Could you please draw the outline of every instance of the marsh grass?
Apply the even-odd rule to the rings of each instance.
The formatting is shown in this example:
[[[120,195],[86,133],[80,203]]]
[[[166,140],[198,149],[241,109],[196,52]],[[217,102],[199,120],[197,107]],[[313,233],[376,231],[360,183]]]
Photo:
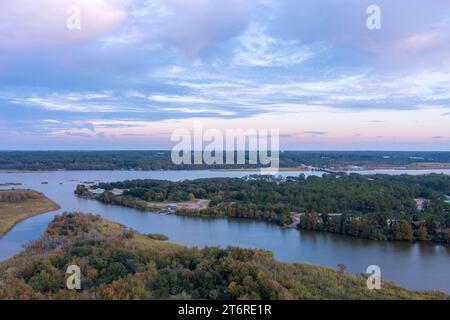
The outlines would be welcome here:
[[[43,195],[43,194],[33,190],[0,190],[0,237],[4,236],[8,231],[18,223],[32,216],[56,210],[60,208],[57,204]]]

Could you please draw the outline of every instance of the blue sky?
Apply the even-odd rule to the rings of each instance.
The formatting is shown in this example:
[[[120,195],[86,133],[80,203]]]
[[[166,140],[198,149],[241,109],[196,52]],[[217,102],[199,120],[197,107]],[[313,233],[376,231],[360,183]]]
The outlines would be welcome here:
[[[171,147],[170,134],[177,128],[192,128],[195,121],[202,121],[204,127],[222,130],[229,128],[275,128],[281,131],[281,148],[286,149],[321,149],[450,150],[450,2],[446,0],[248,0],[17,0],[13,2],[0,0],[0,149],[166,149]],[[373,3],[381,8],[381,30],[368,30],[366,8]],[[81,9],[81,30],[67,30],[68,7],[75,4]]]

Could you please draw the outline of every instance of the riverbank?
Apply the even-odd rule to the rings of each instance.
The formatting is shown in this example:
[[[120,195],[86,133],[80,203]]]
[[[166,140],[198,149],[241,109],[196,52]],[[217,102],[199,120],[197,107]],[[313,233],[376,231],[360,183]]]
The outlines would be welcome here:
[[[295,167],[287,166],[281,166],[276,170],[281,173],[286,172],[309,172],[313,171],[318,172],[324,171],[333,172],[347,172],[370,171],[396,170],[403,171],[411,171],[411,172],[424,170],[450,170],[450,163],[434,163],[413,163],[405,165],[373,164],[364,165],[360,166],[356,165],[342,165],[318,167],[306,165],[294,166]],[[60,172],[69,171],[67,172],[82,171],[90,172],[99,171],[135,172],[161,172],[186,171],[184,170],[195,171],[230,172],[241,172],[260,173],[263,167],[250,167],[221,168],[213,167],[211,168],[199,166],[190,168],[150,169],[128,168],[103,168],[81,169],[75,168],[35,169],[37,170],[25,169],[0,169],[0,173],[39,173]]]
[[[428,242],[371,241],[327,232],[308,231],[284,228],[252,219],[195,218],[173,215],[149,214],[130,208],[106,205],[97,201],[83,200],[74,196],[73,192],[80,181],[123,181],[129,179],[149,179],[177,181],[210,178],[241,178],[249,175],[244,172],[182,171],[170,172],[157,171],[147,172],[90,171],[58,171],[49,173],[24,173],[1,175],[1,181],[22,182],[22,188],[37,190],[60,205],[62,209],[28,218],[20,223],[0,239],[0,260],[5,260],[21,252],[26,244],[39,238],[43,233],[56,214],[64,212],[90,212],[99,214],[106,219],[119,223],[145,234],[153,234],[160,233],[168,236],[170,241],[192,247],[218,246],[224,248],[231,246],[246,248],[257,248],[271,251],[279,261],[308,263],[333,268],[342,263],[346,265],[348,273],[359,274],[366,271],[368,263],[379,265],[382,269],[382,278],[391,280],[403,287],[413,290],[441,290],[450,294],[450,286],[448,280],[446,267],[450,262],[450,247]],[[48,181],[49,185],[42,185],[40,181]]]
[[[3,183],[0,183],[0,187],[5,187],[9,186],[13,187],[22,185],[21,183],[7,182]]]
[[[270,168],[266,168],[260,167],[262,168],[233,168],[215,169],[211,169],[211,171],[222,172],[252,172],[259,173],[264,169],[268,169]],[[298,167],[281,167],[276,170],[276,171],[281,172],[308,172],[312,171],[313,168],[306,167],[302,166]],[[319,171],[321,170],[317,170],[315,171]]]
[[[166,208],[171,213],[195,217],[219,217],[252,219],[275,223],[281,226],[297,226],[301,229],[337,233],[371,240],[422,241],[434,241],[438,243],[450,243],[450,227],[447,222],[450,211],[446,196],[450,193],[450,177],[445,175],[413,176],[402,176],[341,174],[319,177],[292,177],[250,176],[243,179],[228,179],[220,178],[189,180],[174,182],[162,180],[130,180],[108,183],[102,183],[92,186],[78,185],[74,193],[80,196],[97,200],[107,204],[120,205],[146,211],[157,211],[161,208]],[[292,219],[292,214],[297,214],[297,220]],[[425,194],[429,198],[421,198]]]
[[[223,210],[219,207],[209,207],[210,200],[204,200],[200,199],[186,202],[148,202],[129,199],[126,201],[115,202],[114,200],[108,203],[101,201],[95,197],[91,196],[80,196],[80,198],[88,199],[101,202],[110,205],[126,207],[151,213],[159,213],[164,215],[171,214],[182,217],[198,218],[227,219],[235,219],[247,221],[257,221],[272,224],[281,228],[302,230],[317,233],[334,234],[346,237],[381,242],[428,242],[448,246],[448,230],[444,231],[440,231],[445,239],[440,241],[429,239],[426,234],[424,239],[419,237],[423,229],[413,230],[412,223],[409,222],[405,225],[392,226],[396,235],[391,238],[384,237],[382,238],[371,238],[365,235],[358,234],[357,228],[364,228],[359,217],[346,216],[341,214],[322,215],[339,219],[334,221],[336,225],[344,225],[345,221],[351,221],[353,229],[342,231],[338,228],[330,230],[323,229],[323,221],[320,217],[315,226],[311,222],[302,224],[305,218],[311,219],[311,214],[293,214],[289,215],[289,219],[281,222],[280,218],[269,214],[256,217],[243,216],[230,207],[228,207]],[[404,231],[405,228],[410,230]]]
[[[382,281],[381,290],[368,290],[366,276],[352,275],[344,270],[338,271],[323,267],[297,263],[283,263],[275,260],[270,252],[263,250],[232,248],[190,248],[154,239],[150,236],[131,231],[120,225],[103,219],[98,216],[74,213],[56,217],[40,239],[30,244],[27,249],[15,257],[0,263],[0,299],[68,299],[132,299],[136,300],[153,299],[179,299],[236,300],[243,299],[286,300],[290,299],[315,300],[325,299],[346,300],[421,300],[428,299],[449,300],[449,296],[441,292],[421,292],[404,289],[388,281]],[[74,264],[79,265],[83,273],[81,291],[67,290],[65,272],[67,267]]]
[[[450,170],[450,163],[415,163],[408,165],[404,166],[390,165],[375,165],[359,166],[347,165],[324,167],[303,166],[295,167],[281,167],[276,170],[281,173],[286,172],[312,172],[310,171],[329,173],[347,172],[370,171],[397,170],[400,171],[412,171],[410,172],[425,170]],[[236,171],[245,172],[251,172],[257,173],[261,172],[261,168],[228,168],[224,169],[211,169],[211,171],[236,172]]]
[[[18,189],[14,190],[0,190],[0,238],[2,237],[18,223],[30,217],[44,213],[57,210],[60,208],[57,204],[43,195],[43,194],[33,190],[21,190]]]

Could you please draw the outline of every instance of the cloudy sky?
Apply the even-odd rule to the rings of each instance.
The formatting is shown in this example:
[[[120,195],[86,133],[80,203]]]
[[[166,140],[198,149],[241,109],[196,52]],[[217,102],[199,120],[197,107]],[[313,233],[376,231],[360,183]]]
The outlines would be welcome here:
[[[0,149],[167,149],[173,146],[169,136],[177,128],[193,129],[193,122],[200,121],[204,127],[222,130],[229,128],[280,129],[282,149],[303,149],[450,150],[450,1],[445,0],[97,0],[0,0]],[[366,23],[368,6],[373,4],[381,7],[381,30],[368,30]],[[67,29],[67,22],[73,12],[74,5],[81,10],[80,29]]]

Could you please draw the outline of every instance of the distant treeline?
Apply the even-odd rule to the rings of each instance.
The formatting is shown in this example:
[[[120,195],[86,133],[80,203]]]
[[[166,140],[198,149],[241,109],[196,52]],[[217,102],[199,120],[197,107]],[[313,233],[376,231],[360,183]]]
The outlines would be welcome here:
[[[209,209],[203,210],[178,210],[177,214],[258,219],[283,225],[291,224],[294,215],[300,218],[299,228],[340,233],[363,238],[378,240],[433,240],[441,242],[450,242],[450,205],[445,198],[450,192],[450,176],[436,174],[421,176],[403,175],[399,176],[379,175],[363,176],[355,174],[332,174],[321,178],[313,176],[306,178],[302,175],[285,179],[265,176],[250,176],[245,179],[231,178],[218,178],[176,182],[157,180],[134,180],[112,183],[101,183],[93,187],[107,190],[99,195],[93,195],[84,185],[79,185],[75,192],[81,196],[90,196],[104,203],[132,207],[144,210],[148,210],[148,202],[159,201],[175,202],[197,199],[206,199],[211,200]],[[112,193],[113,188],[125,190],[121,196]]]
[[[260,166],[256,165],[177,165],[171,162],[171,151],[2,151],[0,155],[0,170],[193,170],[197,169],[256,168]],[[280,154],[280,166],[285,169],[304,165],[324,168],[350,166],[402,166],[425,163],[450,163],[450,152],[395,152],[373,151],[354,151],[350,152],[332,151],[315,152],[311,151],[285,151]]]

